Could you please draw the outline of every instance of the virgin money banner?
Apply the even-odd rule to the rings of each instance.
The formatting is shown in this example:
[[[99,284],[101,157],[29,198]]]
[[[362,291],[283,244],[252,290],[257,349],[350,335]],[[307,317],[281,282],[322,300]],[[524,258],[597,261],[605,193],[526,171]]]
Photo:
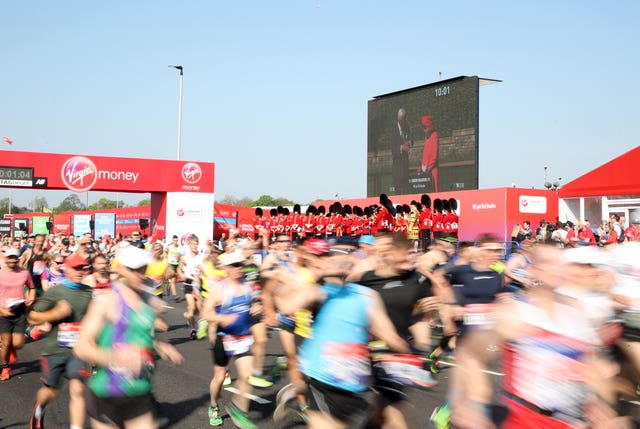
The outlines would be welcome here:
[[[169,192],[214,193],[214,163],[200,162],[108,157],[26,152],[3,151],[2,166],[32,168],[34,177],[47,178],[47,189],[68,189],[75,192],[98,191],[147,192]]]

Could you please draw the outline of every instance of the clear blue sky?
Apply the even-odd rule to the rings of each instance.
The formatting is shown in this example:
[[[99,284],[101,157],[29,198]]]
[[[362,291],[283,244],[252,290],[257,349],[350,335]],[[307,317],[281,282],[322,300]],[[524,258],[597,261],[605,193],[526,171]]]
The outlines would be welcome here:
[[[332,0],[244,1],[122,1],[104,2],[31,0],[1,3],[0,136],[9,136],[15,143],[2,149],[15,150],[176,159],[178,74],[166,65],[184,65],[182,159],[216,162],[216,196],[257,197],[262,194],[287,197],[302,203],[321,198],[365,196],[366,192],[367,101],[374,96],[436,81],[463,75],[500,79],[503,83],[480,88],[480,187],[543,187],[543,165],[549,165],[549,179],[562,178],[563,184],[638,145],[640,5],[637,0],[622,0],[611,3],[590,1],[479,1],[439,2],[423,0],[399,2]],[[34,197],[33,191],[13,190],[16,202],[24,206]],[[54,206],[69,192],[48,192],[44,195]],[[133,204],[145,196],[131,195],[126,201]]]

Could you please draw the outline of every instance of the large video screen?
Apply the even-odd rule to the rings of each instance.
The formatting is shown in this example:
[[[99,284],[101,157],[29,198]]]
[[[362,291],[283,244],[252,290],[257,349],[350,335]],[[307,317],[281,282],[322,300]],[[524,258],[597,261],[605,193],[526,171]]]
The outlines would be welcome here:
[[[368,149],[367,172],[367,196],[374,196],[384,193],[392,195],[478,189],[478,143],[479,77],[460,77],[376,97],[368,102]]]

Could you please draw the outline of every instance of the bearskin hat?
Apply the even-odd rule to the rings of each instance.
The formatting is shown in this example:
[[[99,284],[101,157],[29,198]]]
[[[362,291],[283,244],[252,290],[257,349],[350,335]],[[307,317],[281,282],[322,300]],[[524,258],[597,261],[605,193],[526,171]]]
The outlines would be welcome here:
[[[456,211],[458,207],[458,203],[456,199],[454,198],[450,198],[449,201],[449,203],[451,211]]]
[[[426,194],[422,194],[421,197],[421,203],[424,207],[429,208],[431,208],[431,198]],[[435,200],[434,203],[435,205]]]

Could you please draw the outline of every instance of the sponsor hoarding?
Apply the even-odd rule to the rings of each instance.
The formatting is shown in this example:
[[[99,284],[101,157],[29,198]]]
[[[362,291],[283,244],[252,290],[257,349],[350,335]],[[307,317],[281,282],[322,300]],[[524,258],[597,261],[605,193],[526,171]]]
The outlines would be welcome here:
[[[77,214],[73,216],[73,234],[76,236],[80,236],[87,233],[91,233],[90,223],[92,216],[88,214],[87,215],[81,214]]]
[[[111,237],[115,237],[115,231],[116,217],[115,213],[96,213],[94,216],[95,221],[94,226],[94,236],[97,238],[103,237],[107,235]]]

